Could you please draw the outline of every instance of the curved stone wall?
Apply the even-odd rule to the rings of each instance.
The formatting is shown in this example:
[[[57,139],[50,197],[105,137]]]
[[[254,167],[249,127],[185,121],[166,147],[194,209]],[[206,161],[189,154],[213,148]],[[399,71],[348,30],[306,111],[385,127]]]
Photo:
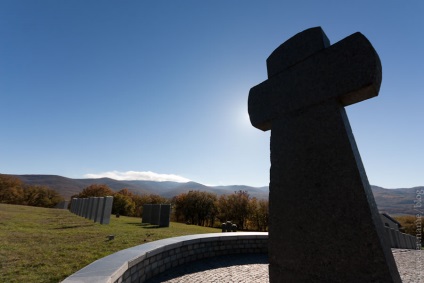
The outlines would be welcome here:
[[[232,232],[230,233],[219,233],[191,235],[171,238],[148,243],[127,249],[118,252],[98,260],[87,266],[65,279],[63,283],[75,283],[96,282],[100,283],[131,282],[143,282],[164,271],[182,264],[205,258],[228,254],[251,253],[268,253],[268,233],[262,232]]]

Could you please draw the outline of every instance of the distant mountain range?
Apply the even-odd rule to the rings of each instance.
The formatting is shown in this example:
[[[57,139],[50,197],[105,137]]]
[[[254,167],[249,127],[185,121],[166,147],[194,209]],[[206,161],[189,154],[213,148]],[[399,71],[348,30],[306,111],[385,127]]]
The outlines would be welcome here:
[[[230,194],[240,190],[247,191],[251,197],[255,197],[259,199],[267,199],[269,190],[268,186],[260,187],[253,187],[241,185],[221,186],[208,186],[194,182],[180,183],[167,181],[163,182],[140,180],[126,181],[128,180],[116,180],[108,178],[92,179],[73,179],[55,175],[13,175],[20,179],[25,183],[31,185],[40,185],[47,186],[61,194],[66,199],[70,199],[71,196],[77,194],[90,185],[95,184],[104,184],[116,191],[126,188],[135,193],[140,194],[157,194],[167,198],[171,198],[179,194],[194,190],[210,192],[219,195],[226,194]],[[424,186],[410,188],[388,189],[376,186],[371,186],[379,211],[394,215],[408,214],[415,215],[416,213],[413,206],[417,196],[417,190],[424,190]]]

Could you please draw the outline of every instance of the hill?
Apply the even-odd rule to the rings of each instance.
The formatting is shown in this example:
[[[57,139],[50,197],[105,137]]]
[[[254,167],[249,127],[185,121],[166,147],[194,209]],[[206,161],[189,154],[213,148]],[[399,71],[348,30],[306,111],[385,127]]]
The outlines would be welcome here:
[[[243,190],[247,191],[253,197],[264,199],[268,198],[268,187],[257,188],[248,186],[208,186],[194,182],[181,183],[168,181],[162,182],[143,180],[120,181],[108,178],[90,179],[73,179],[55,175],[14,175],[25,183],[31,185],[40,185],[47,186],[57,191],[68,200],[73,195],[77,194],[90,185],[95,184],[105,184],[115,191],[118,191],[124,188],[126,188],[135,193],[140,194],[157,194],[167,198],[172,198],[173,196],[193,190],[204,191],[219,194],[217,195],[228,194],[232,194],[234,191]]]
[[[73,179],[55,175],[15,175],[25,183],[32,185],[43,185],[55,190],[68,200],[73,195],[77,194],[85,188],[92,184],[105,184],[115,191],[126,188],[135,193],[140,194],[157,194],[167,198],[171,198],[179,194],[194,190],[210,192],[218,195],[227,194],[231,194],[235,191],[242,190],[246,191],[253,197],[260,199],[268,199],[268,186],[260,187],[253,187],[241,185],[221,186],[208,186],[194,182],[181,183],[173,182],[160,182],[143,180],[121,181],[108,178],[92,179]],[[382,212],[392,215],[400,215],[405,214],[416,215],[413,206],[417,196],[417,190],[424,190],[424,186],[409,188],[387,189],[377,186],[371,186],[378,208]]]

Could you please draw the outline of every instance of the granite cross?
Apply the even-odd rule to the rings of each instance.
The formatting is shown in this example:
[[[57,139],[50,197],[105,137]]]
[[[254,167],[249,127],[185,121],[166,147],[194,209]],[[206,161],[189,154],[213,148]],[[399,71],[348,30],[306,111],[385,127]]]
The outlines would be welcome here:
[[[389,245],[384,237],[384,231],[370,187],[349,123],[344,107],[378,95],[381,82],[381,64],[378,56],[371,44],[361,33],[355,33],[331,46],[321,27],[304,30],[280,45],[267,59],[268,80],[252,88],[249,94],[248,109],[252,125],[264,131],[271,130],[270,207],[269,242],[270,282],[401,282]]]

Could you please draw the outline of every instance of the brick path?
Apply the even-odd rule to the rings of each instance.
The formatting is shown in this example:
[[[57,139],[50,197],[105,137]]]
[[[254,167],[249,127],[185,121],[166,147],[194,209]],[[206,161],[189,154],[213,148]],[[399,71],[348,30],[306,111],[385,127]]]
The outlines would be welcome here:
[[[157,283],[161,282],[172,283],[200,283],[198,282],[229,283],[242,282],[244,283],[269,282],[268,271],[268,259],[266,255],[260,254],[249,254],[247,255],[230,255],[217,257],[203,260],[177,267],[155,277],[148,281],[148,283]],[[424,251],[393,249],[393,252],[403,283],[424,283]]]
[[[155,277],[148,281],[148,283],[157,283],[161,282],[174,283],[190,283],[209,282],[220,283],[247,282],[256,283],[269,282],[268,277],[268,259],[267,255],[261,254],[248,254],[244,255],[229,255],[216,257],[202,260],[192,263],[177,267]]]

